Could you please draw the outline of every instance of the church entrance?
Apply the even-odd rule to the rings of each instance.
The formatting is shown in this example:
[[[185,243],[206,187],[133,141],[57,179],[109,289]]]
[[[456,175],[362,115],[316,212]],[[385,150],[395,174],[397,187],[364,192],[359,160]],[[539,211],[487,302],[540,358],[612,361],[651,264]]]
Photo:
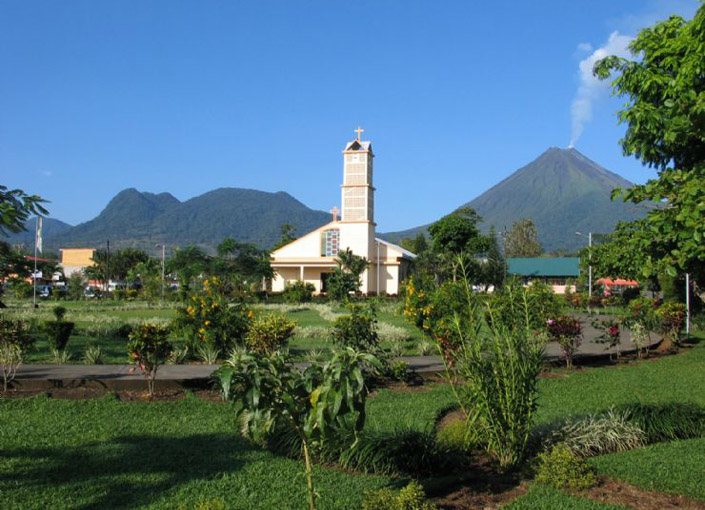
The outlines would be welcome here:
[[[328,291],[328,281],[332,274],[332,273],[327,272],[323,272],[322,274],[321,272],[321,292],[323,293],[327,293]]]

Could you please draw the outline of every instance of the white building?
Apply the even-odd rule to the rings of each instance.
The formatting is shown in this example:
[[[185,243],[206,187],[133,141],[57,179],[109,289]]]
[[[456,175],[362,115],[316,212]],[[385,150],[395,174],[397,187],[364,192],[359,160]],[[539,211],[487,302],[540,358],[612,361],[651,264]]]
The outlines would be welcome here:
[[[314,284],[317,293],[326,292],[326,279],[336,266],[335,259],[340,250],[350,249],[354,253],[367,259],[370,263],[362,276],[361,292],[370,295],[398,295],[401,281],[406,277],[410,263],[416,256],[410,252],[375,236],[374,208],[373,165],[374,156],[370,141],[360,141],[359,135],[362,130],[357,130],[359,138],[347,144],[343,152],[342,214],[338,219],[338,208],[332,209],[333,218],[331,222],[274,251],[272,266],[277,273],[271,285],[274,292],[282,292],[288,283],[299,280]]]

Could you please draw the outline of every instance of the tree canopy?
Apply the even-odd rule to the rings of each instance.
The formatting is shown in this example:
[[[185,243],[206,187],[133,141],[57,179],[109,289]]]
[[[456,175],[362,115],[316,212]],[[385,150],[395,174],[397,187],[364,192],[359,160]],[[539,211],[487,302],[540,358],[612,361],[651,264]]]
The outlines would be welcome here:
[[[625,155],[633,155],[644,164],[657,170],[658,177],[626,190],[615,190],[613,197],[636,203],[650,201],[660,204],[649,212],[644,220],[618,229],[611,245],[595,252],[600,253],[610,249],[615,250],[610,260],[619,261],[619,254],[643,251],[644,259],[638,261],[640,275],[649,276],[665,271],[672,275],[680,271],[699,273],[705,260],[705,222],[702,215],[705,210],[705,46],[705,6],[701,6],[691,21],[675,16],[641,31],[629,46],[634,58],[629,59],[611,56],[596,63],[594,72],[601,79],[613,78],[611,84],[616,95],[628,98],[625,107],[618,114],[619,122],[627,125],[627,131],[620,143]],[[618,268],[620,273],[630,273],[634,259],[626,258]]]
[[[40,215],[45,215],[49,213],[41,204],[47,201],[36,195],[29,195],[20,189],[9,190],[6,186],[0,185],[0,234],[5,235],[12,233],[16,233],[25,230],[24,224],[31,214]]]
[[[539,241],[536,226],[531,218],[522,218],[514,222],[511,229],[505,233],[504,240],[504,251],[505,257],[537,257],[541,255],[543,250]]]

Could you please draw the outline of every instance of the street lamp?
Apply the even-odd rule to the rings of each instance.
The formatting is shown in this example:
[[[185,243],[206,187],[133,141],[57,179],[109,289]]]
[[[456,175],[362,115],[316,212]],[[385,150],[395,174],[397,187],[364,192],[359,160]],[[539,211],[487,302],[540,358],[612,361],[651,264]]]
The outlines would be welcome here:
[[[593,281],[592,274],[591,255],[592,241],[592,231],[587,236],[579,231],[574,233],[579,236],[588,238],[589,252],[588,254],[589,258],[589,296],[592,296],[592,285]]]

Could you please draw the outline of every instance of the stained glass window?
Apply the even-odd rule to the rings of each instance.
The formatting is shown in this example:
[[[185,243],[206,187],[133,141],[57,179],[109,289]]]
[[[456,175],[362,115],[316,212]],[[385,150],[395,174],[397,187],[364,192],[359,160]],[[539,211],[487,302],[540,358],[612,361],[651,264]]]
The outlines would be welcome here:
[[[338,229],[331,229],[322,232],[321,237],[321,255],[328,257],[333,257],[337,256],[339,251],[340,233]]]

